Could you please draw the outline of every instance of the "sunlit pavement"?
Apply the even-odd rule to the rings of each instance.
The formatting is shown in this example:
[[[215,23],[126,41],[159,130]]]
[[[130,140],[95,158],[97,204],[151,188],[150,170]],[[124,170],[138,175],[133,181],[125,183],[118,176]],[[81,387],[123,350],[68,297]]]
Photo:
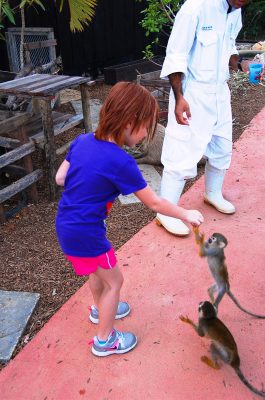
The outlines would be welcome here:
[[[88,321],[88,307],[92,300],[88,285],[84,285],[51,319],[35,337],[0,374],[0,400],[73,400],[77,399],[104,400],[179,400],[248,400],[256,398],[239,380],[232,368],[225,366],[219,371],[212,370],[200,361],[200,357],[208,352],[209,342],[197,336],[191,328],[179,320],[179,315],[184,314],[196,320],[198,302],[207,299],[207,288],[213,283],[205,260],[199,257],[193,235],[182,239],[170,235],[152,221],[118,251],[119,263],[124,273],[125,281],[121,297],[130,302],[132,309],[131,315],[116,323],[117,329],[133,331],[138,336],[139,344],[132,352],[99,359],[91,354],[91,347],[87,342],[96,334],[96,327]],[[201,230],[207,235],[217,231],[224,234],[229,242],[226,252],[226,259],[230,276],[231,289],[242,305],[254,312],[265,314],[265,281],[264,277],[265,249],[265,107],[255,118],[235,145],[232,165],[227,175],[224,191],[227,198],[237,206],[237,212],[232,216],[221,214],[203,203],[203,177],[198,181],[183,195],[181,203],[188,208],[200,209],[206,218]],[[232,332],[238,345],[242,370],[253,385],[260,389],[265,381],[265,320],[257,320],[241,312],[226,296],[219,307],[219,316]]]

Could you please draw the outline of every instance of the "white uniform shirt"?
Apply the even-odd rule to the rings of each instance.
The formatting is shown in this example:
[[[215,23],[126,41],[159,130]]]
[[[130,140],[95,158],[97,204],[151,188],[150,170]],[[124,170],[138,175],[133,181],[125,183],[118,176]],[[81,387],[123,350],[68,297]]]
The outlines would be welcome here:
[[[234,9],[229,13],[227,13],[229,6],[226,0],[187,0],[176,15],[175,22],[168,42],[166,56],[161,73],[161,77],[164,78],[175,72],[181,72],[185,74],[186,79],[215,84],[225,82],[229,76],[229,67],[228,67],[230,56],[237,53],[235,45],[235,40],[242,26],[241,9]]]

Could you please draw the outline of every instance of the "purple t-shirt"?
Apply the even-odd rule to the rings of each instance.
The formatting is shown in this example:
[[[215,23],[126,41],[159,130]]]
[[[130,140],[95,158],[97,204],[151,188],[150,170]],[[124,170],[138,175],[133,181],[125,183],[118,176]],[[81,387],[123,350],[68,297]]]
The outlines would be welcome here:
[[[94,257],[106,252],[112,247],[106,236],[106,230],[104,221],[107,216],[110,205],[120,194],[127,195],[133,193],[146,187],[147,185],[134,159],[115,143],[95,139],[93,132],[79,135],[72,143],[66,158],[70,165],[66,177],[64,190],[58,208],[56,223],[56,229],[59,242],[64,253],[71,256]]]

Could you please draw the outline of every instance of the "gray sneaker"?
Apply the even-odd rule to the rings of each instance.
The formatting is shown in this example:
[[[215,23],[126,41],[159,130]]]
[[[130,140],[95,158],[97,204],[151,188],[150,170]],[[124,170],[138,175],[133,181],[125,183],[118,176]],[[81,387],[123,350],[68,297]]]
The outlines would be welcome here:
[[[120,319],[126,316],[130,313],[131,310],[129,304],[126,302],[119,302],[115,319]],[[90,308],[90,313],[89,318],[92,323],[97,324],[99,323],[99,313],[97,308],[93,305]]]
[[[99,342],[96,336],[94,338],[92,342],[93,343],[92,348],[92,353],[97,356],[103,357],[114,354],[121,354],[125,353],[129,351],[135,347],[137,343],[137,337],[133,333],[129,332],[120,332],[115,329],[113,329],[109,336],[107,342],[102,346]]]

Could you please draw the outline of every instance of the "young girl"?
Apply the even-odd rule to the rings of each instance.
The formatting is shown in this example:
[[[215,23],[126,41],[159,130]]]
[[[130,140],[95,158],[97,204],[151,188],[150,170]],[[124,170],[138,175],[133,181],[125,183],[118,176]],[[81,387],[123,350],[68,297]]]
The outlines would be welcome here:
[[[131,147],[145,139],[152,139],[157,124],[159,108],[155,99],[145,88],[137,84],[129,82],[118,82],[110,91],[101,109],[99,124],[95,133],[80,134],[72,143],[67,156],[61,165],[56,175],[57,184],[65,187],[59,205],[56,223],[56,229],[60,245],[67,258],[72,264],[77,275],[90,275],[89,283],[95,305],[91,307],[90,320],[94,323],[99,323],[97,334],[93,340],[92,353],[97,356],[106,356],[111,354],[124,353],[134,348],[137,343],[137,337],[131,332],[120,332],[113,328],[114,320],[128,315],[130,311],[129,303],[119,302],[120,290],[123,283],[123,277],[118,265],[111,243],[106,239],[106,230],[104,221],[114,200],[121,194],[126,195],[133,193],[148,207],[154,211],[173,217],[179,218],[197,226],[204,220],[202,214],[195,210],[186,210],[159,197],[147,185],[134,159],[123,150],[121,146],[126,145]]]

